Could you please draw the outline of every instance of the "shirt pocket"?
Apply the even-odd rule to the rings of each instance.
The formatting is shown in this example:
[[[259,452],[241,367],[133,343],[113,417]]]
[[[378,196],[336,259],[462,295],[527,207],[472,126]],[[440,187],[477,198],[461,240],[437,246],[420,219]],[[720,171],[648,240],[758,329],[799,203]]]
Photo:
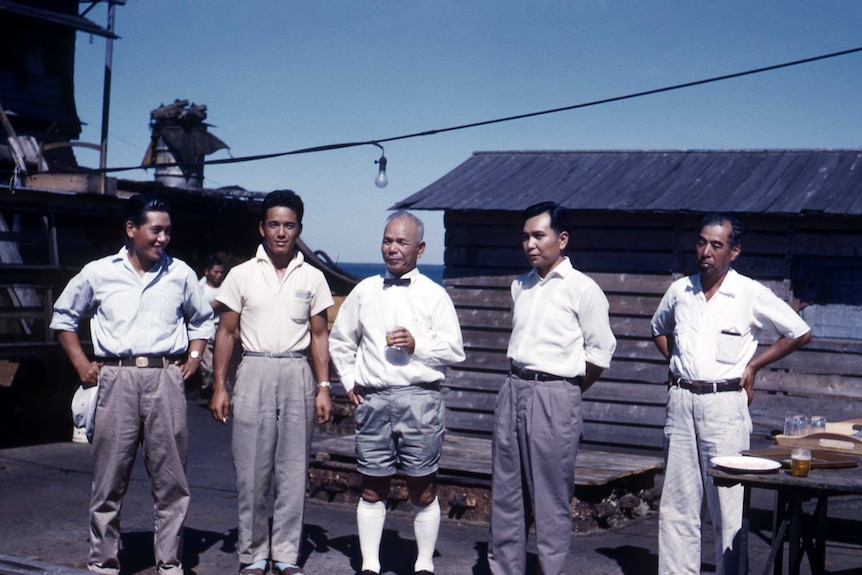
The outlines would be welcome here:
[[[309,320],[309,316],[312,297],[311,292],[306,290],[296,290],[289,304],[288,309],[289,317],[296,323],[304,323]]]
[[[736,328],[730,327],[721,330],[718,335],[716,349],[716,361],[720,363],[731,364],[737,363],[739,357],[743,346],[743,339],[742,332]]]

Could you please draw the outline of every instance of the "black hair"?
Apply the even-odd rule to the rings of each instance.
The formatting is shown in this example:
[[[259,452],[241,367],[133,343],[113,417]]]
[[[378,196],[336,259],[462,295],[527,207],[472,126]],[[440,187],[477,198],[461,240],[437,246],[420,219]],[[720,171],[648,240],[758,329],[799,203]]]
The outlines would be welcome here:
[[[147,212],[166,212],[169,216],[171,212],[169,204],[164,200],[152,194],[137,194],[127,199],[125,207],[125,217],[124,222],[131,221],[135,227],[139,227],[147,221]]]
[[[743,226],[740,220],[735,216],[729,213],[708,213],[703,218],[701,222],[701,229],[707,226],[721,226],[725,223],[730,224],[731,230],[728,239],[730,247],[741,246],[743,235]]]
[[[204,259],[204,269],[208,270],[216,266],[224,266],[224,263],[221,257],[217,254],[211,254]]]
[[[304,213],[304,205],[300,196],[293,191],[288,189],[282,190],[275,190],[266,195],[261,205],[260,218],[260,222],[265,222],[268,210],[274,207],[285,207],[291,209],[295,214],[300,225],[301,225]]]
[[[569,232],[569,224],[566,212],[561,206],[554,202],[550,201],[544,201],[532,205],[525,209],[523,213],[523,221],[525,222],[529,219],[535,217],[544,213],[548,213],[550,217],[550,227],[558,234],[564,232]]]

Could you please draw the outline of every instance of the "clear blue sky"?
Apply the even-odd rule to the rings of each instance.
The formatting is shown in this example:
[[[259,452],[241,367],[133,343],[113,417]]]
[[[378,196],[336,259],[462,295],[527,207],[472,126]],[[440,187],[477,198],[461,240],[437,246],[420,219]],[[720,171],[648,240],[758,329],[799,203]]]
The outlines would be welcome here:
[[[131,0],[116,10],[113,81],[109,137],[108,166],[138,165],[149,141],[149,111],[178,98],[207,105],[212,132],[229,145],[233,156],[245,156],[346,142],[372,140],[576,104],[862,46],[862,3],[854,0],[608,1],[323,0],[312,2],[241,0]],[[233,165],[206,167],[205,186],[240,185],[255,192],[292,187],[306,200],[305,241],[344,262],[377,262],[383,222],[391,205],[438,179],[477,151],[520,150],[657,149],[859,148],[862,143],[862,53],[798,67],[629,101],[387,144],[389,187],[375,188],[377,149],[370,146]],[[99,142],[105,40],[79,34],[76,55],[76,93],[79,115],[87,124],[81,140]],[[425,263],[443,263],[443,214],[419,212],[427,224]],[[101,4],[87,16],[104,25],[108,8]],[[152,170],[120,173],[130,179],[152,180]],[[98,157],[82,150],[78,159],[85,165],[97,167]],[[230,157],[222,150],[207,159]]]

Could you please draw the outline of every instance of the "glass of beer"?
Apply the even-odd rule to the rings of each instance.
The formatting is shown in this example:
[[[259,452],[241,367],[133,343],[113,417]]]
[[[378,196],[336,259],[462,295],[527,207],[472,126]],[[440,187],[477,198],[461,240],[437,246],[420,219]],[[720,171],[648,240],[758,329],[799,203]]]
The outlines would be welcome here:
[[[804,448],[793,448],[791,455],[791,475],[795,477],[807,477],[811,466],[811,453],[810,449]]]
[[[393,345],[393,341],[394,333],[396,329],[395,325],[389,324],[391,325],[386,325],[385,330],[385,334],[386,342],[387,346],[392,347]]]

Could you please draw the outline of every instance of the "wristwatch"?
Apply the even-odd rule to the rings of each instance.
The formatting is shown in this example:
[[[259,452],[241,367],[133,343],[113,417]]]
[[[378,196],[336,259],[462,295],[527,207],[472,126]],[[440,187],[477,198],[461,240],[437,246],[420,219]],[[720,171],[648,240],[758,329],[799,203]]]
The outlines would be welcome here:
[[[197,350],[193,350],[189,352],[189,358],[198,360],[201,358],[201,354]]]
[[[321,381],[323,382],[318,382],[318,386],[321,388],[327,388],[327,389],[331,388],[331,383],[328,381]]]

